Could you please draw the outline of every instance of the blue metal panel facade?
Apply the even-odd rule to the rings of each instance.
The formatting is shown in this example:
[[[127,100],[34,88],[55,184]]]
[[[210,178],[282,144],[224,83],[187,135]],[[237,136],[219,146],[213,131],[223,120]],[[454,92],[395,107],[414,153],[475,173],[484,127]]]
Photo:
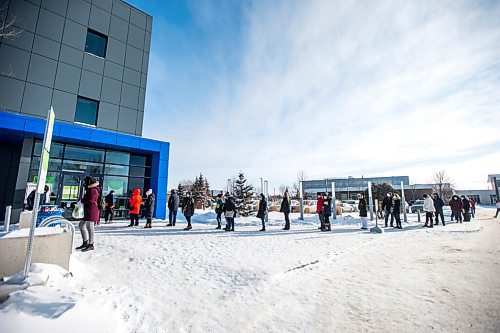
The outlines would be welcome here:
[[[152,157],[152,165],[151,186],[156,195],[156,218],[166,219],[166,208],[168,177],[169,149],[170,143],[144,138],[82,126],[56,122],[54,126],[53,140],[65,143],[73,143],[89,147],[106,148],[151,155]],[[42,138],[45,128],[45,120],[24,115],[14,114],[0,111],[0,142],[16,140],[21,141],[25,138]]]

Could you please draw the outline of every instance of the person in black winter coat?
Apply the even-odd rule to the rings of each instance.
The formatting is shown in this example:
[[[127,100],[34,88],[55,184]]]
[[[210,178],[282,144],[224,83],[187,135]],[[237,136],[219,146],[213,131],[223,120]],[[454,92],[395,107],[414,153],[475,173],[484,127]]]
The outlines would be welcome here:
[[[385,227],[388,227],[388,220],[389,216],[391,217],[390,224],[391,227],[393,227],[394,216],[392,212],[392,205],[393,207],[392,198],[392,194],[390,191],[383,200],[382,203],[382,209],[385,213]]]
[[[186,220],[188,224],[186,228],[183,229],[185,230],[190,230],[192,229],[191,222],[191,218],[194,214],[194,201],[192,197],[190,192],[187,192],[185,197],[183,201],[182,207],[183,213],[186,218]]]
[[[466,222],[470,222],[470,203],[468,199],[464,196],[461,196],[462,203],[463,221]]]
[[[105,223],[111,223],[114,217],[114,207],[115,203],[114,194],[114,190],[111,190],[105,197]]]
[[[50,195],[49,191],[50,189],[48,185],[45,185],[44,189],[44,193],[40,194],[39,203],[39,208],[43,205],[47,205],[47,198],[51,196]],[[28,210],[32,211],[34,207],[35,196],[36,194],[36,189],[35,189],[31,191],[26,200],[27,202],[27,206]]]
[[[180,200],[178,194],[177,194],[175,189],[171,189],[171,194],[168,200],[169,218],[169,222],[167,225],[167,227],[171,226],[175,226],[176,222],[176,216],[178,211],[179,205]]]
[[[260,196],[261,198],[259,202],[259,206],[257,214],[257,218],[260,218],[262,222],[262,229],[259,231],[266,231],[265,220],[266,213],[267,209],[267,202],[265,197],[263,193],[261,193]]]
[[[221,216],[223,212],[224,204],[224,199],[223,194],[218,194],[217,196],[215,208],[215,212],[217,215],[216,219],[218,224],[216,228],[217,229],[221,229],[221,225],[222,219],[221,221]]]
[[[395,221],[396,219],[396,224],[395,228],[402,229],[400,214],[401,212],[401,199],[397,193],[394,193],[393,198],[393,204],[392,211]]]
[[[362,225],[361,229],[368,229],[367,216],[367,204],[365,198],[364,200],[364,195],[360,193],[361,194],[358,194],[359,203],[358,204],[359,215],[361,219],[362,223]]]
[[[146,193],[147,197],[145,202],[144,204],[145,208],[146,220],[146,224],[144,228],[152,228],[152,220],[154,213],[155,196],[151,188]]]
[[[324,220],[323,227],[320,231],[331,231],[331,226],[330,221],[329,219],[333,212],[332,211],[332,202],[333,200],[331,194],[327,194],[329,195],[323,200],[323,212]]]
[[[227,231],[234,231],[234,222],[236,214],[236,205],[234,199],[235,198],[228,194],[223,209],[226,221],[226,226],[224,230]]]
[[[433,199],[435,210],[435,225],[438,225],[439,223],[439,219],[438,221],[439,216],[441,217],[441,221],[443,226],[445,226],[444,215],[443,211],[444,203],[444,202],[437,193],[434,193],[433,195]]]
[[[290,222],[289,218],[290,210],[290,200],[288,192],[286,190],[281,204],[280,211],[280,212],[284,213],[285,221],[285,228],[284,226],[283,230],[289,230],[290,228]]]

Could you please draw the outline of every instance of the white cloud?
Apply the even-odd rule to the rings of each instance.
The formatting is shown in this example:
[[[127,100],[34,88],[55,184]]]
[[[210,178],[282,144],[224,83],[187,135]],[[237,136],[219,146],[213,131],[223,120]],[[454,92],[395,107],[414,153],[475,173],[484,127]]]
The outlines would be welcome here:
[[[219,65],[226,53],[236,52],[241,58],[231,62],[236,68],[212,68],[211,54],[198,55],[190,68],[169,68],[162,55],[152,53],[144,135],[171,141],[170,187],[183,178],[191,178],[201,171],[218,187],[223,187],[227,178],[243,170],[256,185],[259,176],[268,178],[273,186],[293,182],[298,169],[306,170],[310,178],[345,176],[409,175],[411,179],[422,182],[428,180],[433,170],[448,169],[460,186],[486,187],[486,172],[497,172],[500,167],[499,107],[500,97],[500,6],[481,7],[470,1],[429,2],[415,1],[326,1],[260,2],[246,8],[239,49],[235,50],[220,43],[214,55]],[[218,11],[209,6],[203,8],[201,23],[217,19]],[[186,94],[186,99],[171,98],[176,94]],[[175,83],[177,79],[180,83],[178,92]],[[476,150],[484,155],[473,155]]]

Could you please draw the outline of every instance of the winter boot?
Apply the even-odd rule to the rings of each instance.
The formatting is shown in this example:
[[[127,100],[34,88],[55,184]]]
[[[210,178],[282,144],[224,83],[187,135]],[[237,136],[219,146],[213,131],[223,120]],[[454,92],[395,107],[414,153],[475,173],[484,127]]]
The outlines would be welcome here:
[[[263,227],[258,231],[266,231],[266,229],[267,228]]]
[[[134,226],[139,226],[139,223],[135,223]]]
[[[88,241],[83,241],[83,244],[77,247],[76,246],[76,250],[81,250],[87,247],[88,245]]]
[[[192,228],[191,224],[190,226],[189,224],[187,227],[182,230],[191,230]]]
[[[221,224],[219,221],[218,224],[216,228],[214,229],[221,229]]]
[[[170,223],[169,223],[165,226],[168,227],[174,226]]]
[[[92,243],[93,244],[88,244],[86,247],[81,250],[81,252],[86,252],[92,250],[94,250],[94,244]]]

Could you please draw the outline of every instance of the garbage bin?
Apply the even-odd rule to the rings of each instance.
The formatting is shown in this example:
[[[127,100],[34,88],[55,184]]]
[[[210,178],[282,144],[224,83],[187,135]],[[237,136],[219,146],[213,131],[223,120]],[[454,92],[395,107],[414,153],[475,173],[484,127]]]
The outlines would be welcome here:
[[[59,206],[55,205],[42,205],[39,211],[37,216],[36,227],[38,227],[43,220],[48,217],[55,216],[61,216],[62,219],[62,214],[63,210],[57,207]],[[56,221],[48,225],[49,227],[60,226],[60,221]]]

